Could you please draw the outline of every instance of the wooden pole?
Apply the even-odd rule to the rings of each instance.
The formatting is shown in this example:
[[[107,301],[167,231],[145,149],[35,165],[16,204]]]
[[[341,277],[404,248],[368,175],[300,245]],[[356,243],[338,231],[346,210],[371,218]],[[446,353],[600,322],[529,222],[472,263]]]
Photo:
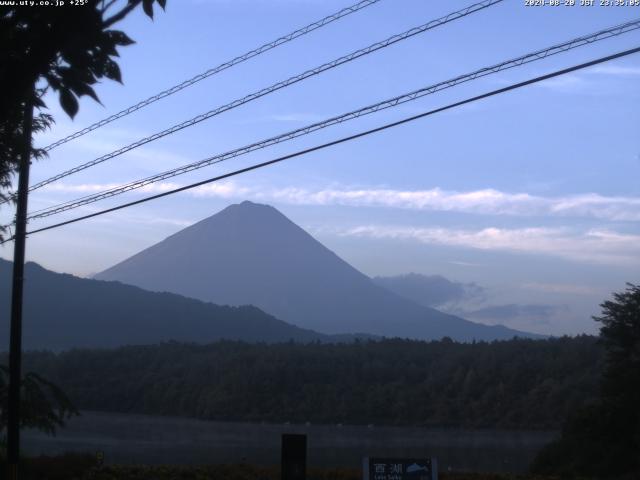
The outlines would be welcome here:
[[[18,186],[16,210],[12,288],[10,338],[9,365],[8,423],[7,436],[7,456],[10,480],[17,480],[20,451],[20,406],[22,339],[22,316],[24,271],[27,215],[27,209],[30,161],[32,142],[33,106],[33,98],[36,89],[31,88],[25,104],[22,129],[23,139],[23,148],[18,168]]]

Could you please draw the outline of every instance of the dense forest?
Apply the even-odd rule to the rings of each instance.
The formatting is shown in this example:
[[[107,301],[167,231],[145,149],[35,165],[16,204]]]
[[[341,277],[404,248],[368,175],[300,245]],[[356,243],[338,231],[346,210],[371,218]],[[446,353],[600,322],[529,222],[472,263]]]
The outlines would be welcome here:
[[[25,354],[24,371],[34,371],[57,383],[69,396],[79,409],[184,416],[216,420],[369,424],[556,429],[570,412],[594,399],[597,394],[603,355],[595,337],[586,336],[543,340],[516,339],[498,342],[458,343],[448,340],[425,342],[404,340],[364,341],[349,344],[285,343],[271,345],[224,341],[206,345],[167,343],[151,346],[132,346],[109,350],[73,350],[61,353],[33,352]]]

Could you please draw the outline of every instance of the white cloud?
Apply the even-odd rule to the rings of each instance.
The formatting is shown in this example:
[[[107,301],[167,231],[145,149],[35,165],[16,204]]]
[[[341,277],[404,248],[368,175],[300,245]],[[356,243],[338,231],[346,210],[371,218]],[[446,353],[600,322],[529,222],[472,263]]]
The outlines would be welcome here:
[[[627,266],[640,264],[640,235],[627,235],[605,230],[589,230],[585,232],[577,232],[567,228],[524,228],[518,229],[486,228],[475,230],[468,230],[444,228],[423,228],[383,225],[365,225],[336,231],[337,235],[376,238],[387,238],[401,240],[413,240],[428,244],[463,247],[473,249],[549,255],[580,262]]]
[[[298,204],[370,206],[389,207],[419,210],[446,211],[494,215],[537,216],[566,216],[591,217],[621,221],[640,221],[640,197],[606,197],[594,193],[561,197],[548,197],[534,196],[527,193],[507,193],[492,189],[487,189],[463,192],[447,191],[438,188],[418,191],[406,191],[386,189],[366,189],[344,190],[328,189],[316,191],[294,188],[284,188],[266,194],[274,200]]]
[[[95,183],[89,184],[75,184],[53,183],[42,188],[43,191],[73,193],[94,193],[118,187],[120,184],[112,183],[114,184],[99,184]]]
[[[537,84],[540,87],[567,93],[584,92],[587,88],[596,86],[598,82],[594,77],[597,76],[602,76],[626,78],[640,76],[640,67],[633,66],[611,65],[597,65],[578,74],[567,74],[557,77],[551,78]],[[590,88],[594,94],[593,88]]]
[[[627,66],[609,65],[600,65],[590,69],[586,71],[589,73],[600,74],[616,76],[640,76],[640,67]]]
[[[455,261],[449,261],[448,263],[455,265],[466,267],[481,267],[485,266],[484,264],[471,262],[461,261],[453,260]]]
[[[538,85],[545,88],[562,91],[575,91],[576,88],[585,86],[587,82],[581,76],[569,74],[566,74],[561,76],[548,79],[541,82]]]
[[[198,187],[193,190],[193,195],[200,197],[238,198],[244,198],[248,196],[252,196],[256,193],[252,189],[236,185],[234,182],[222,182],[218,183],[212,183]]]
[[[399,208],[413,210],[458,212],[486,215],[500,215],[530,217],[583,217],[614,221],[640,222],[640,197],[622,196],[605,196],[594,193],[556,197],[545,197],[522,193],[511,193],[490,189],[475,190],[463,192],[443,190],[439,188],[427,190],[405,190],[361,188],[353,189],[326,189],[314,190],[292,187],[274,189],[242,186],[230,181],[201,186],[190,191],[193,196],[247,199],[301,205],[336,205]],[[118,186],[114,184],[82,184],[74,185],[59,183],[44,187],[50,191],[84,193],[97,192]],[[178,183],[166,182],[147,186],[139,190],[144,193],[156,193],[163,192],[182,186]]]

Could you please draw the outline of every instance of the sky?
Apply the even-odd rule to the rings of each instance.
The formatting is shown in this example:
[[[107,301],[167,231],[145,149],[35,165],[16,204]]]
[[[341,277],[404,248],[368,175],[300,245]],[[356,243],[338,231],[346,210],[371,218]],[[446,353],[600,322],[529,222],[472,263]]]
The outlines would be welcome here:
[[[271,204],[352,265],[371,277],[415,273],[446,278],[451,284],[476,286],[442,308],[478,321],[554,335],[597,332],[599,304],[638,279],[640,265],[640,53],[451,110],[373,135],[190,191],[28,237],[27,258],[55,271],[89,277],[232,203],[248,200]],[[640,17],[640,7],[528,6],[521,0],[508,1],[416,36],[232,110],[31,193],[30,210],[40,209],[201,159],[607,27]],[[350,5],[346,0],[169,0],[166,12],[157,11],[153,21],[137,11],[117,26],[138,42],[120,50],[123,85],[107,80],[95,87],[103,105],[84,97],[73,121],[63,113],[54,95],[45,99],[57,125],[36,138],[36,146],[45,145],[251,49]],[[31,184],[294,75],[474,3],[465,1],[385,0],[208,79],[52,151],[49,158],[32,165]],[[410,116],[539,75],[640,45],[639,30],[430,95],[415,101],[182,176],[151,187],[30,223],[33,229],[164,191]],[[3,245],[2,258],[12,257],[12,244]],[[0,212],[5,223],[13,217],[5,205]]]

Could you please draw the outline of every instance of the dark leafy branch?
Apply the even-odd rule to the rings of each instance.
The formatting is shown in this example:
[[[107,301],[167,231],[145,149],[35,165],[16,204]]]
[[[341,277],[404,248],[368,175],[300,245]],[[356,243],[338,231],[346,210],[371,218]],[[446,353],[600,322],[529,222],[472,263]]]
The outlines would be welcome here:
[[[19,154],[22,150],[22,121],[26,105],[33,102],[36,108],[34,132],[40,131],[53,123],[53,116],[41,112],[47,107],[42,99],[44,92],[50,88],[58,94],[60,104],[65,112],[73,118],[79,110],[79,99],[84,96],[100,101],[94,87],[102,78],[122,82],[122,74],[116,61],[119,48],[135,43],[124,32],[110,28],[140,6],[151,19],[155,2],[164,10],[167,0],[133,0],[111,1],[89,0],[88,4],[81,7],[67,8],[30,8],[22,6],[0,6],[0,112],[0,200],[7,200],[6,192],[17,169]],[[44,157],[44,151],[33,150],[33,158]],[[107,17],[107,11],[116,9],[113,14]]]
[[[21,386],[21,395],[22,399],[21,410],[21,427],[35,428],[55,436],[56,428],[64,426],[66,420],[79,413],[67,396],[58,386],[35,373],[31,372],[24,376]],[[0,434],[7,428],[8,381],[9,371],[6,366],[0,365]]]

